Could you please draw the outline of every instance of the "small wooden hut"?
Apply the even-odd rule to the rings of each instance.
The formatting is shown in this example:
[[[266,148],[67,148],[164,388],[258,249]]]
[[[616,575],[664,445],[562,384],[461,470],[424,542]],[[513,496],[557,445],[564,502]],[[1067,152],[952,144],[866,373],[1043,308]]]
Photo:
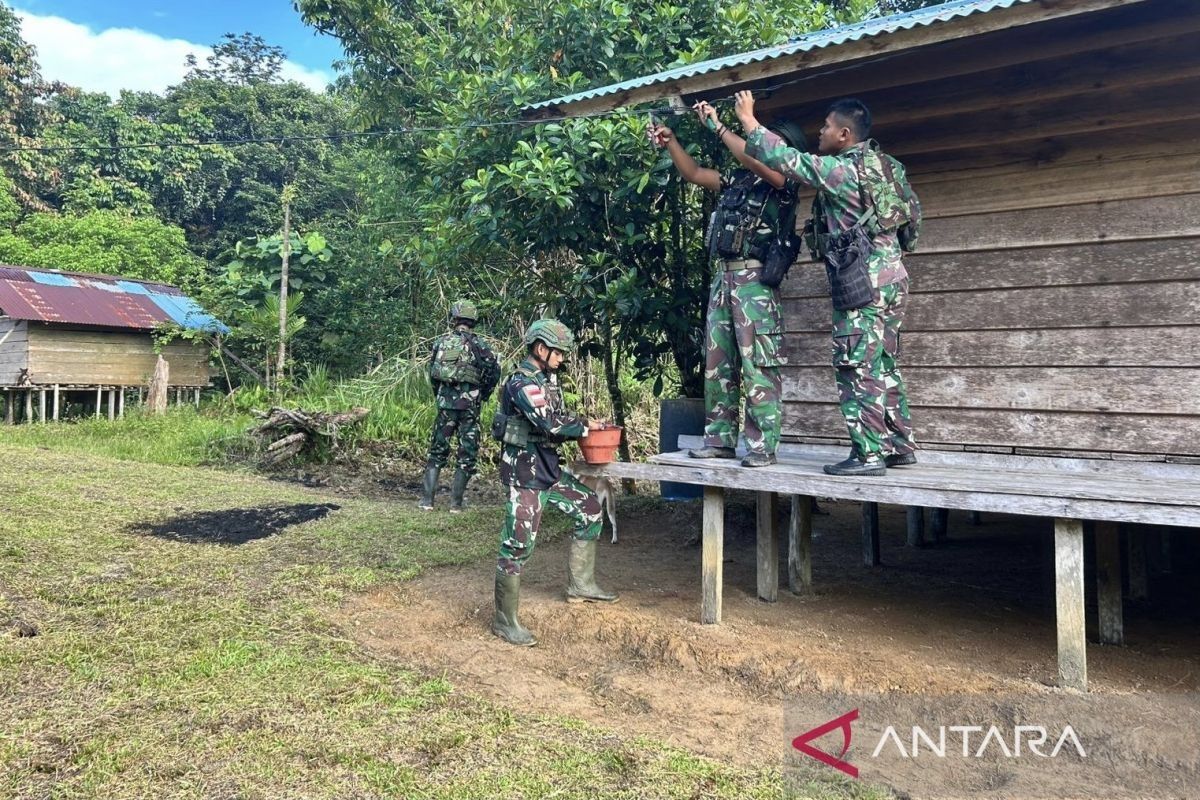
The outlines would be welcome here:
[[[529,118],[579,115],[671,99],[678,105],[727,97],[738,88],[759,90],[761,119],[788,116],[815,131],[831,99],[855,95],[873,109],[875,139],[905,163],[927,215],[919,253],[905,259],[913,280],[902,357],[918,440],[925,449],[919,467],[874,479],[828,479],[819,466],[847,443],[829,365],[830,305],[822,267],[798,264],[783,287],[788,365],[785,372],[785,449],[780,466],[758,471],[696,464],[676,455],[606,470],[613,477],[665,479],[706,485],[703,621],[719,621],[722,490],[735,487],[760,491],[760,598],[775,599],[777,548],[771,514],[777,493],[864,500],[864,561],[878,563],[876,502],[1055,516],[1060,678],[1065,685],[1086,687],[1082,520],[1096,521],[1100,641],[1121,642],[1121,540],[1126,543],[1131,586],[1144,584],[1141,536],[1118,537],[1119,521],[1200,526],[1200,171],[1200,4],[1194,0],[958,0],[914,12],[807,35],[789,42],[539,103],[525,110]],[[792,528],[792,587],[807,585],[807,521]]]
[[[6,422],[60,419],[70,403],[100,415],[105,409],[110,419],[123,413],[127,393],[134,390],[140,396],[151,380],[160,354],[168,366],[168,390],[177,402],[198,401],[200,389],[209,385],[208,348],[179,338],[156,350],[153,331],[171,323],[187,329],[220,332],[226,328],[176,287],[117,276],[95,275],[0,265],[0,392],[4,401]]]

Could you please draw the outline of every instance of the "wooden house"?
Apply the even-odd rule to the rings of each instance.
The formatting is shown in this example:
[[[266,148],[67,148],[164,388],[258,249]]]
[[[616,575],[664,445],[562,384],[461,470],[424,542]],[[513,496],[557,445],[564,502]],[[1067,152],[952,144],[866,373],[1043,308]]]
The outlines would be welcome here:
[[[76,403],[99,415],[106,405],[110,418],[123,412],[127,390],[137,390],[148,385],[160,354],[169,366],[169,386],[177,401],[198,399],[200,389],[210,384],[207,347],[178,338],[156,349],[153,331],[171,323],[188,329],[218,332],[226,328],[174,286],[114,276],[92,275],[0,265],[0,391],[4,400],[6,422],[58,419],[69,403]]]
[[[912,284],[901,349],[923,469],[892,470],[882,479],[831,479],[818,473],[825,444],[844,456],[846,438],[829,364],[830,310],[827,282],[820,265],[796,264],[783,288],[788,366],[785,373],[784,464],[764,470],[708,468],[668,454],[654,464],[613,465],[610,474],[705,484],[708,560],[702,616],[709,622],[720,617],[719,516],[721,488],[758,488],[766,505],[779,493],[864,500],[864,558],[872,562],[872,503],[1003,511],[1056,517],[1060,677],[1066,685],[1085,686],[1082,519],[1095,520],[1100,564],[1100,639],[1120,641],[1120,541],[1127,541],[1132,564],[1140,537],[1117,538],[1118,521],[1200,526],[1200,256],[1200,2],[1185,0],[961,0],[907,14],[807,35],[790,42],[540,103],[526,110],[528,117],[581,115],[629,105],[727,98],[738,89],[760,90],[760,119],[787,116],[815,132],[831,100],[853,95],[874,113],[873,138],[906,164],[927,216],[918,254],[906,257]],[[773,598],[772,548],[778,548],[769,521],[760,533],[760,597]],[[804,523],[794,532],[796,580],[803,582]]]

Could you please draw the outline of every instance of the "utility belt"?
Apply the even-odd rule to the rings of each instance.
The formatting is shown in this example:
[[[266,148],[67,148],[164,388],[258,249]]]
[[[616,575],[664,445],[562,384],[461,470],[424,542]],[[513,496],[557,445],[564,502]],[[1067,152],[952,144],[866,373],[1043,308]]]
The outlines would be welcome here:
[[[723,267],[725,271],[760,269],[764,263],[757,259],[751,258],[749,259],[729,259],[723,260]]]
[[[493,419],[490,432],[493,439],[504,444],[519,447],[525,447],[530,444],[541,444],[547,442],[549,437],[543,432],[539,430],[523,416],[519,414],[506,414],[498,409]]]

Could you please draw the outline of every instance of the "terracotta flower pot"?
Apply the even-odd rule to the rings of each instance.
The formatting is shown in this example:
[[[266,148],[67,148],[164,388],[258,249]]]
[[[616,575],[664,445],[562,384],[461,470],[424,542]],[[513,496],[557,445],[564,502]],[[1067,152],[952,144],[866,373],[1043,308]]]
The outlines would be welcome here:
[[[598,465],[609,463],[615,460],[621,439],[623,428],[619,426],[606,426],[605,428],[590,430],[587,437],[579,440],[581,450],[586,463]]]

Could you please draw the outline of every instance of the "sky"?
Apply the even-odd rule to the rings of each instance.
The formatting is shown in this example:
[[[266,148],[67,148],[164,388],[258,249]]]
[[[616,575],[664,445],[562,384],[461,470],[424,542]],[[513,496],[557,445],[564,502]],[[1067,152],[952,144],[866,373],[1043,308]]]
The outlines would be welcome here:
[[[21,18],[23,39],[36,46],[43,77],[115,96],[123,89],[161,92],[182,79],[186,71],[184,60],[192,52],[201,63],[224,34],[251,32],[284,49],[288,57],[282,76],[320,90],[335,77],[331,63],[342,56],[339,42],[304,25],[290,0],[6,0]]]

